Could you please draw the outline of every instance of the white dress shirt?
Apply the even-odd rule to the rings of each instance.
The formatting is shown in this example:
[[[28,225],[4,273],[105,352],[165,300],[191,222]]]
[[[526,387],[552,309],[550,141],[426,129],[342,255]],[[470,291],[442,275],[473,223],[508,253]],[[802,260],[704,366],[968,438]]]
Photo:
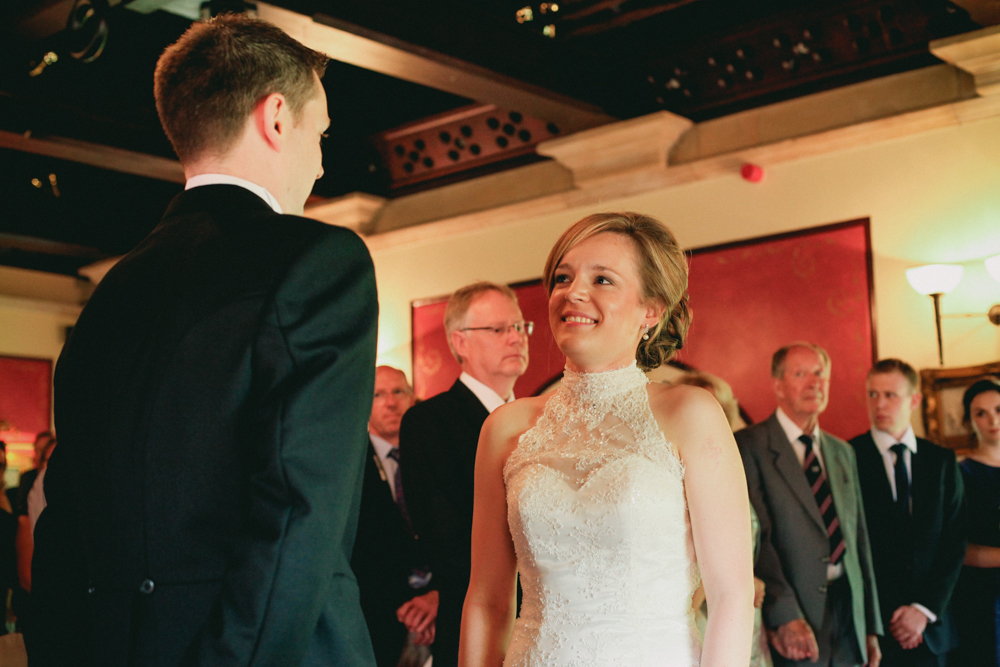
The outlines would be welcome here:
[[[912,483],[912,456],[917,450],[916,437],[911,425],[909,426],[903,436],[898,440],[890,434],[873,427],[870,432],[877,448],[882,457],[894,501],[897,497],[895,474],[896,453],[890,450],[893,445],[900,443],[905,444],[904,457],[904,463],[907,473],[908,480]]]
[[[807,434],[785,414],[779,406],[776,411],[776,416],[798,459],[800,466],[804,465],[806,452],[805,444],[800,441],[799,437],[804,434],[811,437],[813,441],[813,448],[816,453],[816,457],[822,469],[825,470],[825,464],[823,461],[820,445],[820,430],[817,424],[812,432]]]
[[[467,373],[463,372],[458,379],[471,391],[472,391],[487,410],[491,413],[504,404],[512,402],[515,398],[513,392],[506,401],[494,390],[485,384],[474,378]]]
[[[373,433],[369,432],[369,436],[387,477],[387,481],[391,491],[394,500],[396,499],[395,476],[399,464],[389,456],[389,452],[395,447],[390,442],[379,436]]]
[[[276,213],[283,214],[283,210],[277,200],[266,188],[244,179],[230,175],[209,173],[197,175],[187,180],[185,186],[185,190],[189,190],[201,186],[219,184],[225,184],[238,186],[246,189],[255,194],[265,201]]]
[[[893,445],[900,443],[906,446],[903,452],[906,472],[912,490],[912,457],[917,451],[917,442],[912,426],[908,426],[906,431],[898,441],[894,436],[873,426],[870,431],[871,435],[882,458],[894,502],[897,497],[895,474],[896,453],[890,450]],[[927,608],[917,602],[910,604],[927,617],[932,624],[937,621],[937,616]],[[912,509],[912,493],[910,501]]]
[[[776,411],[776,416],[798,459],[800,466],[804,465],[806,452],[805,444],[800,441],[799,437],[804,434],[811,436],[813,441],[813,449],[816,454],[816,460],[825,472],[825,466],[820,445],[820,430],[818,422],[811,433],[806,433],[778,407]],[[827,581],[833,581],[844,574],[843,557],[839,563],[827,565]]]

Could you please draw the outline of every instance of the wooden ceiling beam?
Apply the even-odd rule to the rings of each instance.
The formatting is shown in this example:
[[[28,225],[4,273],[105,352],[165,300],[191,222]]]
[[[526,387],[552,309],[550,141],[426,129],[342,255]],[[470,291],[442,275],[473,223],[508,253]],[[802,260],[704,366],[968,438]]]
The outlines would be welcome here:
[[[542,88],[470,63],[325,15],[307,16],[265,3],[257,3],[258,15],[280,27],[297,40],[339,61],[484,103],[490,103],[555,123],[565,132],[570,133],[605,124],[616,120],[594,105],[549,91]]]
[[[170,182],[185,183],[184,173],[179,161],[161,157],[73,139],[54,137],[32,137],[30,133],[22,134],[0,130],[0,148],[8,149],[80,163],[100,168]]]

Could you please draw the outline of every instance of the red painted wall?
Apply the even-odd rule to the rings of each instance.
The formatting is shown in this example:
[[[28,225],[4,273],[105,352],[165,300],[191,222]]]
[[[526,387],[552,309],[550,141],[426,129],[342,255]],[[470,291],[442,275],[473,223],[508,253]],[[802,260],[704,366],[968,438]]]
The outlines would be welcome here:
[[[735,244],[694,250],[691,255],[689,290],[694,316],[687,343],[677,359],[694,367],[717,375],[730,382],[739,401],[755,422],[766,419],[775,408],[769,373],[771,355],[779,346],[802,339],[818,343],[830,352],[833,364],[830,405],[820,420],[823,428],[846,439],[868,428],[864,399],[864,377],[874,358],[875,342],[873,338],[868,220],[860,220],[783,235],[752,239]],[[442,323],[446,298],[416,302],[412,307],[414,382],[417,395],[422,400],[448,389],[461,372],[447,346]],[[547,319],[547,298],[540,282],[515,286],[524,317],[535,322],[535,333],[529,341],[530,367],[514,388],[517,396],[533,395],[561,372],[565,359],[553,342]]]

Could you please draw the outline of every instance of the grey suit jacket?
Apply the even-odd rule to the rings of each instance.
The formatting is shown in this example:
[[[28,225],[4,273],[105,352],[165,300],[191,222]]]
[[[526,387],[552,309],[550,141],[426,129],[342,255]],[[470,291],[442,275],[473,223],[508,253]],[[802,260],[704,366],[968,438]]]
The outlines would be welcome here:
[[[766,596],[763,608],[764,620],[768,627],[776,627],[803,617],[815,631],[821,628],[826,605],[827,567],[830,550],[826,529],[801,465],[776,416],[772,414],[768,420],[735,433],[745,468],[750,498],[761,524],[761,546],[755,573],[766,584]],[[845,543],[845,551],[842,560],[851,591],[854,624],[860,653],[867,661],[865,635],[883,633],[859,479],[853,450],[845,441],[821,431],[820,448]]]

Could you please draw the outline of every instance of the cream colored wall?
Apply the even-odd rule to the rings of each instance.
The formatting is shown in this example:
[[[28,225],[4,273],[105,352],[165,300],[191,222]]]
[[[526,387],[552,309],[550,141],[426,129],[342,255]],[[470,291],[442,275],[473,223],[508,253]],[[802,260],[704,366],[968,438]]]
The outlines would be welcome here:
[[[581,216],[599,210],[634,209],[658,216],[672,227],[685,247],[703,246],[870,216],[871,220],[879,355],[903,357],[919,368],[938,365],[931,300],[914,292],[905,281],[904,268],[932,262],[960,262],[966,266],[966,279],[943,302],[943,312],[982,312],[982,318],[944,320],[945,362],[952,367],[1000,359],[1000,328],[990,324],[984,315],[991,304],[1000,302],[1000,286],[986,274],[981,259],[1000,252],[1000,119],[989,119],[851,150],[769,166],[763,183],[751,184],[734,175],[691,183],[588,207],[519,221],[513,224],[373,251],[379,285],[381,309],[379,361],[410,370],[410,301],[445,294],[477,278],[509,283],[539,277],[546,253],[563,229]]]
[[[21,356],[57,360],[65,339],[65,329],[75,323],[77,315],[74,311],[59,308],[53,309],[33,304],[12,305],[8,302],[0,300],[0,355]]]
[[[84,281],[64,276],[0,266],[0,355],[18,356],[56,360],[63,346],[66,328],[75,323],[81,309],[80,305],[91,292],[91,286]]]

